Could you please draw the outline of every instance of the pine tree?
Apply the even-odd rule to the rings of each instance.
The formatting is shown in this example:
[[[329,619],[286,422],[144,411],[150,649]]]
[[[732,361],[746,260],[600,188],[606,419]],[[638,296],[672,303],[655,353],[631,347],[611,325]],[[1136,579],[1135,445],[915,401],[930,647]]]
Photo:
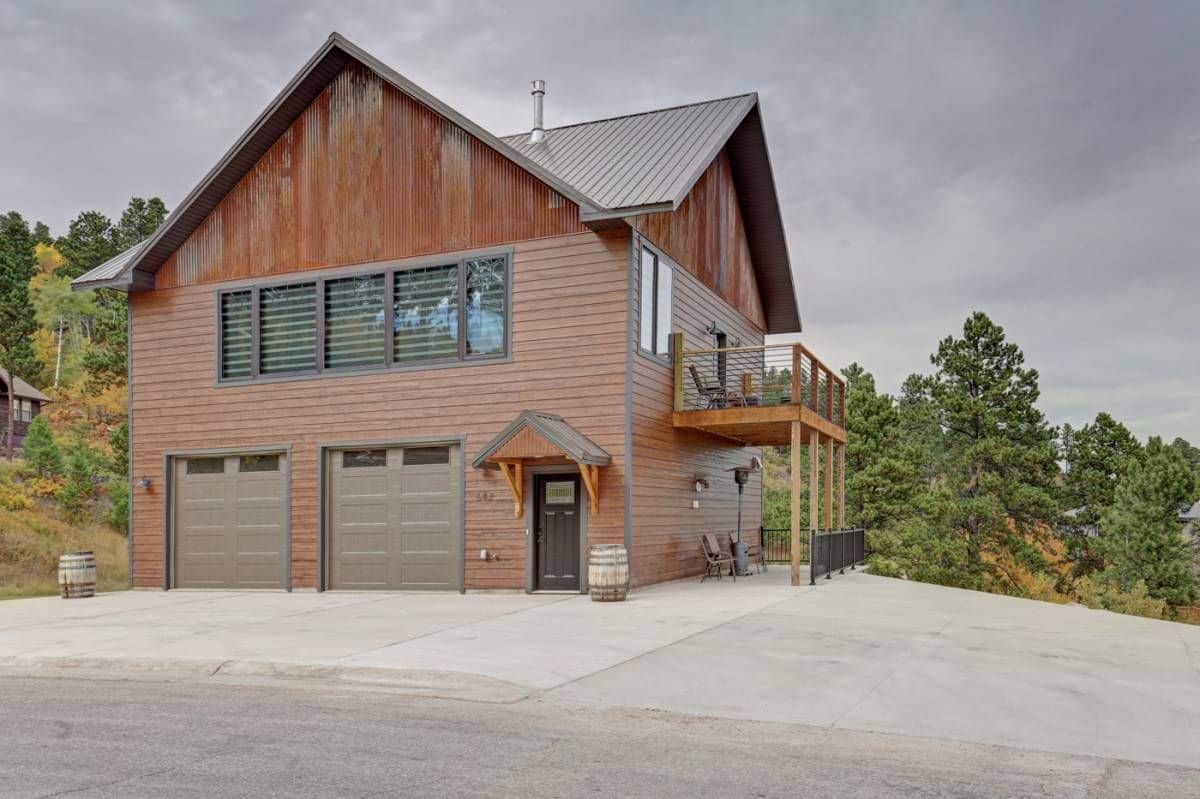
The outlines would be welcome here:
[[[874,377],[855,362],[842,371],[847,383],[846,414],[846,486],[847,520],[850,525],[877,531],[913,514],[913,497],[918,491],[920,481],[915,450],[901,444],[900,417],[892,396],[876,393]]]
[[[35,272],[34,243],[28,224],[16,211],[0,216],[0,366],[11,375],[35,375],[41,373],[42,365],[37,359],[33,345],[33,335],[37,327],[34,312],[29,300],[28,285]],[[4,446],[6,459],[12,460],[14,443],[12,425],[7,423]],[[7,420],[13,419],[14,394],[10,387],[6,387],[7,407],[3,411]]]
[[[1141,446],[1129,430],[1109,414],[1100,412],[1092,423],[1070,433],[1069,439],[1064,435],[1064,460],[1067,467],[1062,490],[1063,504],[1071,512],[1063,524],[1076,577],[1102,568],[1103,563],[1092,544],[1094,540],[1089,534],[1096,530],[1102,516],[1113,503],[1116,487],[1131,465],[1141,454]]]
[[[30,424],[23,443],[22,456],[27,465],[40,476],[45,477],[61,476],[63,472],[63,458],[44,416],[38,415]]]
[[[946,337],[930,360],[937,369],[927,388],[944,436],[942,442],[950,464],[947,487],[951,494],[950,522],[965,539],[968,570],[982,582],[1006,579],[996,564],[1011,561],[1036,571],[1044,565],[1041,555],[1029,540],[1043,535],[1058,512],[1053,489],[1057,468],[1053,432],[1036,406],[1039,396],[1038,371],[1024,367],[1024,355],[1016,345],[1007,341],[1003,329],[979,311],[965,321],[962,338]]]
[[[1181,454],[1154,436],[1147,444],[1142,458],[1133,461],[1117,486],[1112,506],[1101,518],[1101,547],[1108,576],[1117,578],[1123,591],[1138,581],[1144,581],[1150,596],[1176,606],[1189,604],[1197,598],[1197,586],[1189,568],[1190,556],[1179,519],[1180,510],[1195,498],[1196,482],[1194,474]]]

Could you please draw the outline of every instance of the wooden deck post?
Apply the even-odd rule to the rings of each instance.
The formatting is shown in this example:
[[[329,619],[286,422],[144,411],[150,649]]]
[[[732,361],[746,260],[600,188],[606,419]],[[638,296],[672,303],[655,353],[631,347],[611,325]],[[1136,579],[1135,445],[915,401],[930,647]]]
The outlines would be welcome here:
[[[791,464],[790,487],[791,492],[790,537],[790,581],[793,586],[800,586],[801,546],[801,497],[802,485],[800,476],[801,472],[803,445],[802,434],[802,423],[794,420],[791,424],[791,435],[790,454]]]
[[[674,411],[681,411],[685,410],[684,391],[684,334],[680,332],[671,333],[671,351],[673,355],[674,401]]]
[[[820,525],[819,512],[819,489],[818,485],[819,465],[819,433],[813,429],[810,433],[809,451],[810,455],[809,486],[810,522],[810,529],[819,529]]]
[[[826,440],[825,451],[824,486],[824,515],[825,529],[833,529],[834,515],[833,502],[834,498],[833,485],[834,459],[834,440],[830,438]]]
[[[838,486],[838,529],[846,529],[845,514],[845,458],[846,444],[842,443],[837,446]]]

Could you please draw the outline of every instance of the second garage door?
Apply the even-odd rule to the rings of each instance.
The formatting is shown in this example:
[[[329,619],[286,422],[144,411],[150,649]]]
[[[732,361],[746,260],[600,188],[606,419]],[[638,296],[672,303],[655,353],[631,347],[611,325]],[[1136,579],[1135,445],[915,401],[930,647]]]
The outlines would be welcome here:
[[[336,589],[448,590],[458,588],[460,570],[461,500],[459,453],[457,446],[423,446],[415,447],[385,447],[333,451],[330,455],[329,587]]]

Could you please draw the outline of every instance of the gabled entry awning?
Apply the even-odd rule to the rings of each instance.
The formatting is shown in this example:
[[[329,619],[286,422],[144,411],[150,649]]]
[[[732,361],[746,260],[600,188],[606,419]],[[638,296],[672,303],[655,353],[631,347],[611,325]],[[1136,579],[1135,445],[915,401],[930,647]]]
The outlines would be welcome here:
[[[526,464],[572,462],[578,464],[582,479],[589,496],[591,514],[597,513],[599,497],[599,468],[611,464],[611,456],[604,450],[557,415],[525,410],[491,442],[473,462],[474,467],[499,469],[503,473],[514,500],[515,517],[522,517],[524,510],[524,471]]]

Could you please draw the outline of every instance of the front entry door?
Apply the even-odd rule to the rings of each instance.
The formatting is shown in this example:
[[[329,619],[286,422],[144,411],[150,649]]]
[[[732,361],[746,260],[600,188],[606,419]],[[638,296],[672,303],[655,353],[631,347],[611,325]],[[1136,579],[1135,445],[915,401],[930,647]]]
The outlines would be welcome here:
[[[536,517],[537,526],[534,556],[535,590],[565,590],[576,591],[580,589],[580,518],[581,508],[579,475],[535,475]]]

